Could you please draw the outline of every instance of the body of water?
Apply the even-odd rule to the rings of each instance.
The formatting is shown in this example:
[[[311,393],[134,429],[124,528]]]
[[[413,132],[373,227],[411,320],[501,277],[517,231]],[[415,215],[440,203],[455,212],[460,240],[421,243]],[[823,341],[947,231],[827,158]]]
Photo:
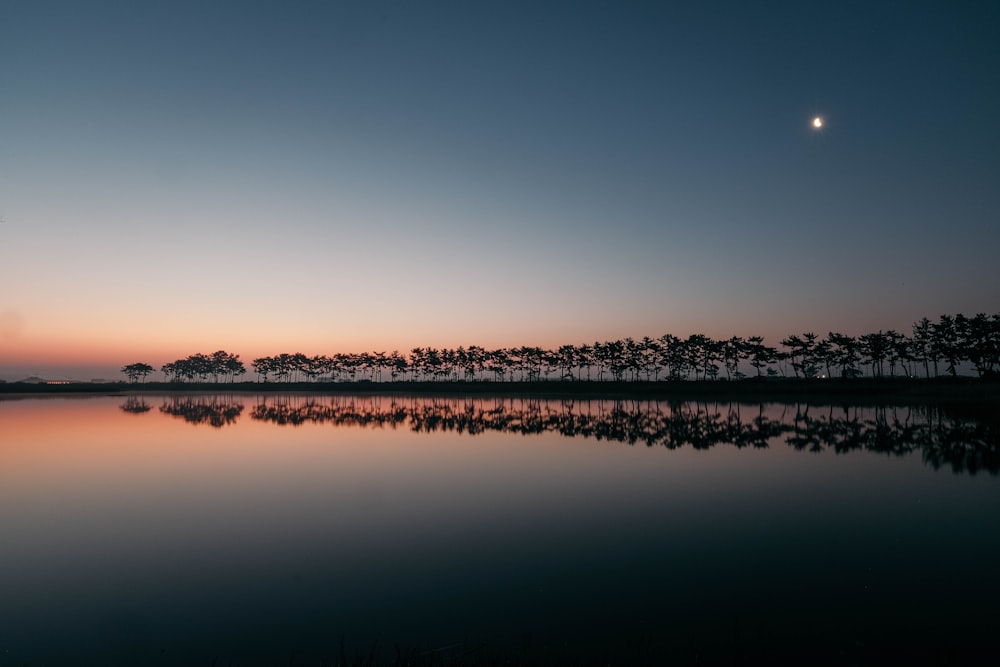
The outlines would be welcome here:
[[[763,404],[315,396],[139,396],[4,399],[0,407],[0,665],[320,665],[360,659],[432,661],[617,664],[726,664],[796,662],[803,664],[992,664],[1000,623],[1000,423],[987,413],[931,406],[845,407]]]

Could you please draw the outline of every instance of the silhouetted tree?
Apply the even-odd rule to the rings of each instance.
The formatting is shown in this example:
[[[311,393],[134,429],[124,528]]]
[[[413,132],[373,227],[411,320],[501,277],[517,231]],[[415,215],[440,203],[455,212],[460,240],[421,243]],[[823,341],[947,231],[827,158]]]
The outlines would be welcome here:
[[[387,370],[391,381],[407,377],[415,381],[493,380],[530,382],[557,377],[561,379],[636,381],[703,379],[717,379],[721,367],[729,380],[742,379],[747,361],[759,377],[765,372],[769,376],[785,373],[785,359],[791,363],[794,377],[813,378],[822,372],[831,377],[837,368],[842,378],[859,375],[862,362],[870,367],[872,377],[892,376],[899,366],[908,377],[914,377],[922,365],[925,377],[938,374],[939,361],[945,361],[948,374],[955,375],[960,364],[967,362],[983,377],[1000,373],[1000,315],[979,314],[974,317],[943,315],[933,324],[926,317],[913,325],[913,337],[891,330],[864,334],[856,338],[832,331],[822,341],[812,332],[781,339],[782,351],[763,345],[763,337],[742,338],[736,335],[719,342],[703,334],[693,334],[684,340],[667,333],[657,338],[630,338],[579,345],[562,345],[555,349],[526,346],[488,350],[474,345],[453,348],[413,347],[409,354],[377,352],[340,353],[310,357],[298,352],[258,358],[251,363],[259,381],[382,381]],[[208,355],[200,353],[162,365],[165,380],[174,382],[205,380],[232,382],[246,371],[238,356],[221,350]],[[132,365],[121,368],[131,381],[148,376],[152,366],[141,373]]]
[[[742,375],[739,370],[740,361],[744,356],[747,346],[746,342],[740,337],[735,336],[721,343],[723,361],[727,376],[727,380],[732,380],[734,375],[738,380]]]
[[[818,376],[818,360],[816,352],[817,340],[816,334],[811,332],[801,335],[791,335],[781,341],[781,345],[789,349],[787,353],[796,377],[800,375],[804,378],[812,378]]]
[[[703,334],[693,334],[686,339],[684,346],[691,366],[695,371],[695,379],[698,380],[698,372],[700,371],[703,379],[716,379],[719,368],[715,362],[720,361],[722,357],[722,349],[720,343]]]
[[[859,338],[859,346],[861,354],[868,359],[871,366],[873,377],[883,377],[883,364],[889,351],[889,343],[888,339],[884,333],[880,331],[876,333],[865,334]]]
[[[274,365],[274,361],[272,357],[263,357],[252,360],[251,364],[258,376],[258,382],[268,382],[268,375],[275,371]]]
[[[749,359],[751,365],[756,371],[757,378],[761,376],[762,370],[772,363],[775,357],[776,350],[766,346],[763,343],[764,338],[760,336],[754,336],[746,339],[746,354]]]
[[[949,315],[941,315],[938,322],[932,325],[932,349],[937,357],[947,362],[946,371],[953,376],[957,376],[957,365],[962,358],[959,334],[954,318]]]
[[[840,367],[840,375],[845,378],[857,376],[860,372],[857,368],[860,362],[860,355],[858,342],[852,337],[840,333],[830,332],[825,340],[829,345],[831,361]]]
[[[925,372],[925,377],[930,377],[930,362],[933,361],[935,376],[937,375],[937,359],[934,354],[933,345],[933,334],[931,324],[928,318],[924,317],[912,326],[911,351],[915,360],[922,364]]]
[[[991,317],[980,313],[969,319],[962,314],[955,315],[955,324],[959,339],[959,345],[963,357],[972,363],[980,377],[996,374],[1000,369],[1000,314]]]
[[[646,381],[655,381],[659,380],[659,374],[662,368],[661,357],[661,344],[659,340],[648,337],[644,337],[641,341],[640,354],[640,364],[645,374]]]
[[[911,354],[910,343],[906,336],[893,330],[889,330],[885,334],[887,346],[887,358],[889,366],[890,376],[895,376],[895,369],[898,362],[901,366],[908,377],[912,375],[911,371],[908,369],[907,364],[911,359]]]
[[[128,378],[130,382],[135,383],[140,380],[144,381],[147,376],[152,373],[154,369],[151,365],[141,362],[134,363],[124,366],[121,370]]]

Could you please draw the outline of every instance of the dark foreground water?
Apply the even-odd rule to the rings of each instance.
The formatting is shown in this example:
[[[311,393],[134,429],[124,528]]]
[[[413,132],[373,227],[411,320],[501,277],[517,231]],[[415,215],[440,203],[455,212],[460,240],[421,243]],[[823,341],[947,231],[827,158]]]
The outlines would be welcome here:
[[[835,407],[698,403],[309,397],[224,396],[60,398],[0,400],[0,665],[319,665],[373,658],[391,665],[399,651],[420,664],[511,662],[531,664],[997,664],[1000,650],[1000,424],[987,412],[929,407]]]

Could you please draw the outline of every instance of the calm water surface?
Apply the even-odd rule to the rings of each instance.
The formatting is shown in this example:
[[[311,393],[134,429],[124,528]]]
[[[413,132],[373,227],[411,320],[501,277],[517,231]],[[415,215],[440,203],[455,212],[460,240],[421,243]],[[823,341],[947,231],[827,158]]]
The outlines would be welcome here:
[[[996,417],[934,407],[833,407],[705,403],[192,395],[0,400],[0,665],[336,664],[342,656],[394,658],[396,643],[424,660],[499,655],[526,662],[639,664],[768,662],[992,664],[1000,625],[1000,431]]]

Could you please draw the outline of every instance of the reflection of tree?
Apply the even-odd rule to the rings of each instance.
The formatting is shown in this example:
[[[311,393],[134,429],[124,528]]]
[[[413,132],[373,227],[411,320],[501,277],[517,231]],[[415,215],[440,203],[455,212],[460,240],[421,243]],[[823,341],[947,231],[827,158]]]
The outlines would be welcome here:
[[[235,423],[244,410],[244,405],[240,401],[230,398],[218,396],[201,396],[199,397],[172,397],[169,402],[165,402],[159,407],[162,413],[181,418],[190,423],[197,424],[208,424],[216,428]]]
[[[120,409],[127,413],[136,414],[140,414],[145,413],[151,410],[151,406],[147,403],[143,397],[137,396],[129,396],[120,407]]]
[[[966,472],[973,474],[983,469],[995,475],[1000,471],[1000,421],[995,412],[977,412],[967,408],[958,408],[947,412],[940,410],[931,415],[930,425],[918,435],[917,443],[922,451],[924,461],[936,469],[949,465],[955,473]]]
[[[386,408],[380,396],[363,399],[335,397],[325,404],[319,397],[270,397],[261,399],[250,412],[252,419],[283,425],[297,426],[309,423],[328,423],[339,426],[383,427],[387,425],[394,428],[405,422],[407,415],[392,407],[396,405],[395,400]]]
[[[930,406],[899,407],[879,406],[862,410],[855,408],[852,416],[845,407],[843,418],[833,415],[810,416],[807,409],[796,413],[786,442],[796,448],[817,451],[832,449],[838,453],[861,450],[901,456],[920,451],[925,462],[937,469],[948,466],[956,473],[967,472],[973,474],[983,469],[995,475],[1000,473],[1000,423],[989,413],[963,413],[954,407]]]
[[[654,447],[708,449],[718,445],[763,448],[782,442],[800,451],[844,453],[864,450],[898,457],[920,452],[925,462],[936,469],[947,467],[958,473],[983,471],[1000,475],[1000,420],[990,412],[949,406],[920,406],[824,407],[801,405],[755,407],[733,403],[672,402],[641,400],[546,400],[534,398],[442,398],[271,396],[260,398],[250,411],[251,419],[282,425],[324,424],[370,428],[406,428],[417,433],[451,432],[474,435],[492,431],[525,435],[548,433]],[[219,427],[236,422],[245,407],[239,398],[216,396],[174,398],[160,406],[160,411],[192,423]],[[119,407],[129,413],[143,413],[151,410],[141,397],[130,397]]]
[[[870,451],[899,456],[921,451],[926,462],[938,469],[948,464],[954,471],[974,473],[982,469],[1000,475],[1000,427],[986,415],[956,415],[953,409],[933,406],[842,408],[794,405],[771,417],[763,405],[755,408],[731,403],[709,403],[630,400],[606,401],[552,401],[533,398],[480,398],[470,399],[373,397],[265,397],[252,409],[250,418],[282,425],[321,424],[383,428],[406,428],[419,433],[448,432],[475,434],[491,431],[522,434],[558,433],[567,436],[662,447],[706,449],[719,445],[762,448],[782,441],[798,450],[817,452],[828,450],[837,452]]]

